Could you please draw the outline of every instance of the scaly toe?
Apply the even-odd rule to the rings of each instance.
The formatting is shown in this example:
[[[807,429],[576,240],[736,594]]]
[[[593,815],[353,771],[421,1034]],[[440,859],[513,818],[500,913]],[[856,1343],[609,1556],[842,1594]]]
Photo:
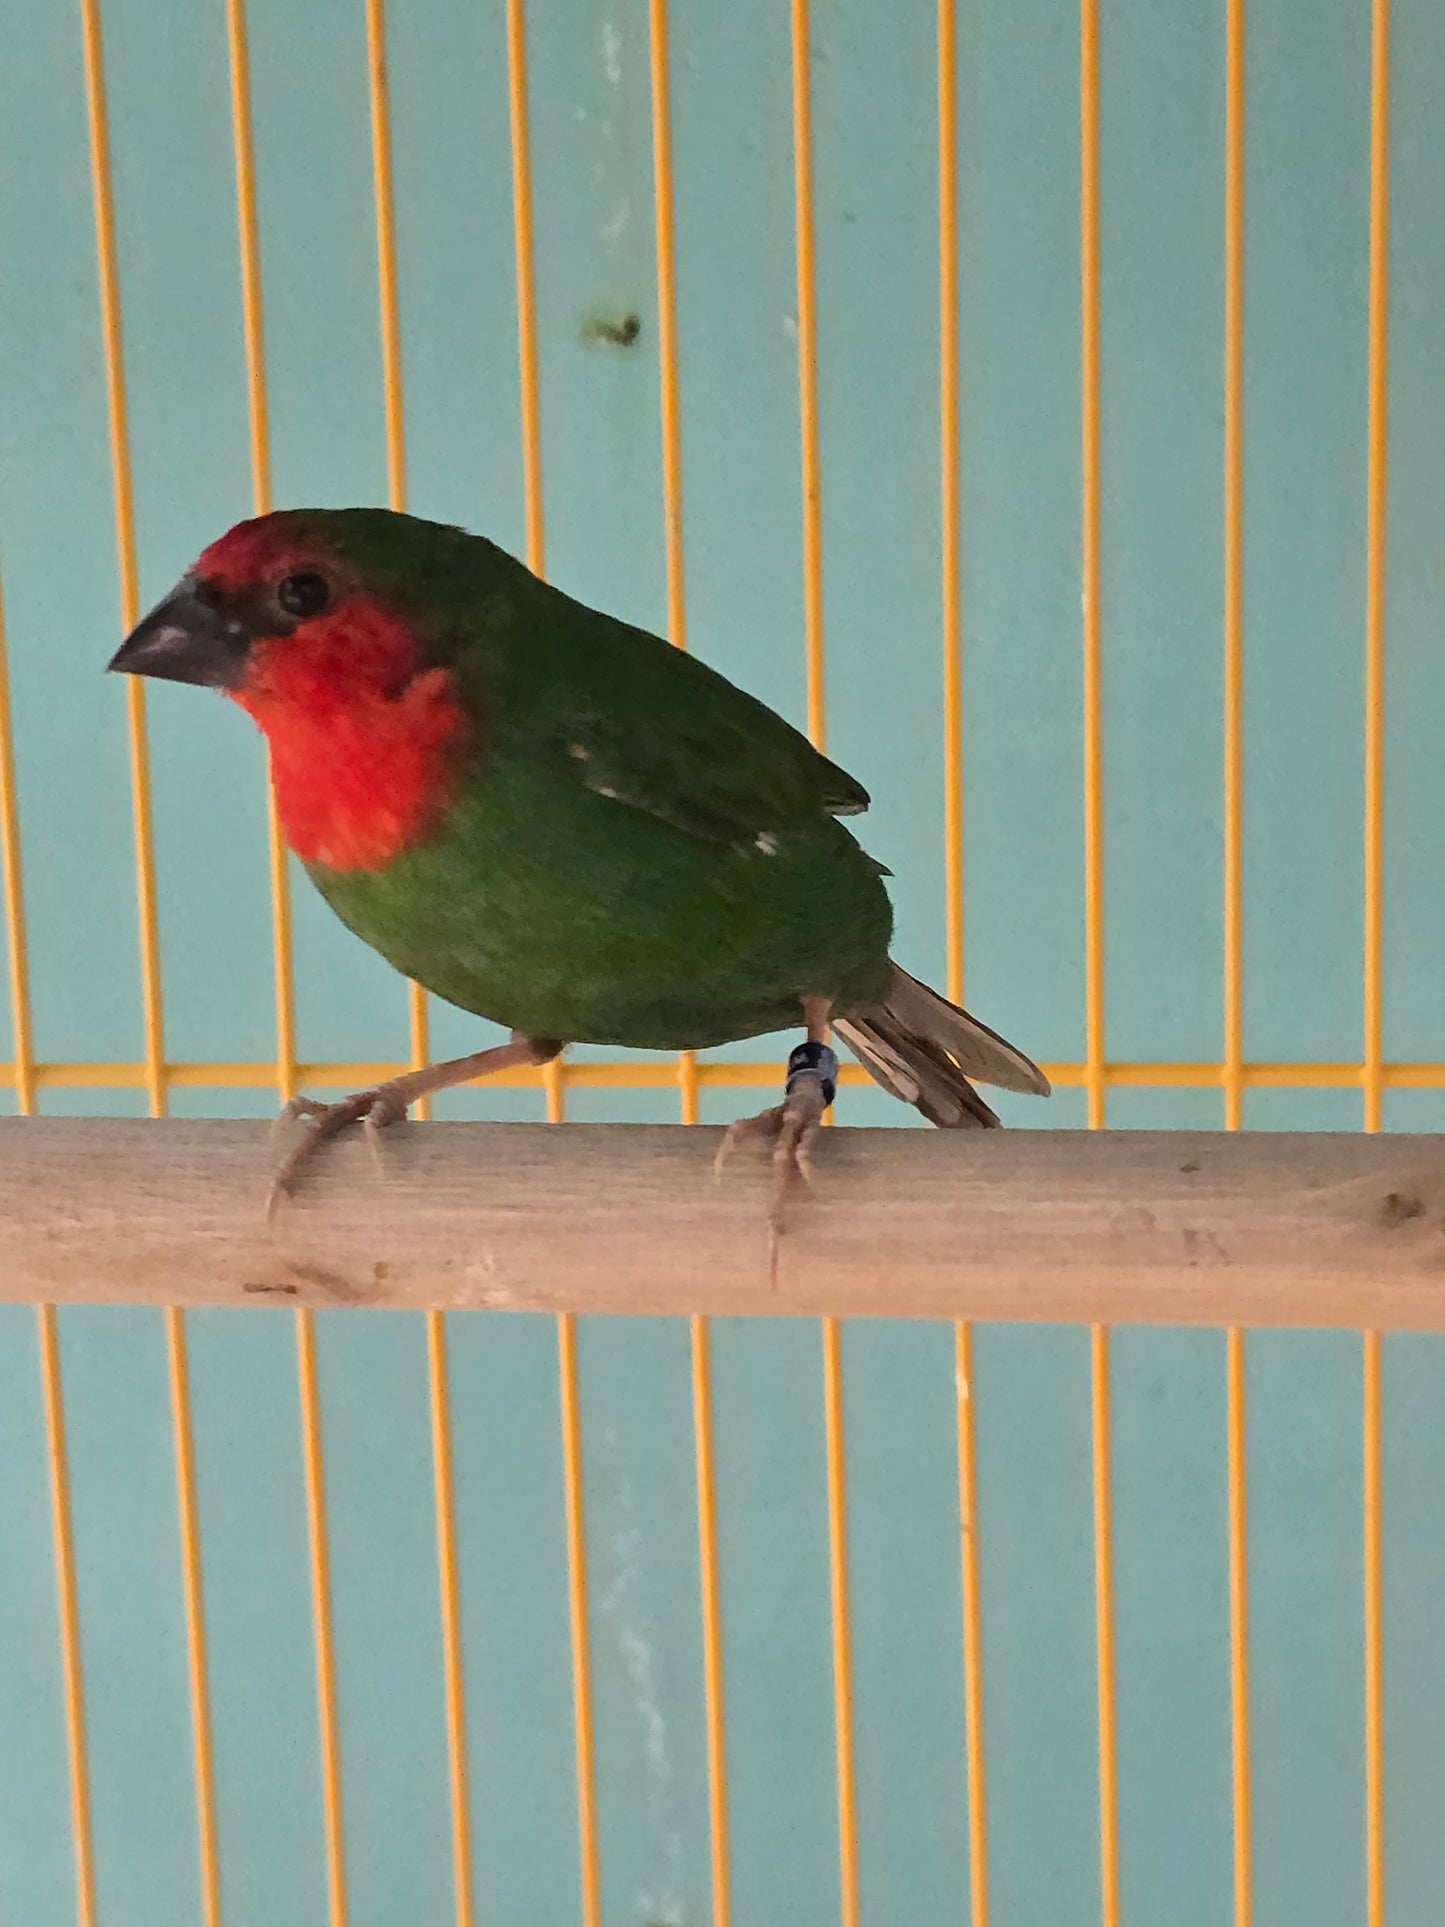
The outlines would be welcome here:
[[[812,1035],[789,1055],[784,1102],[752,1117],[738,1120],[727,1129],[713,1163],[715,1181],[739,1140],[753,1135],[775,1139],[772,1155],[773,1181],[768,1216],[770,1282],[776,1287],[787,1196],[795,1175],[809,1191],[813,1188],[811,1147],[836,1090],[837,1062],[832,1049]],[[810,1027],[826,1018],[827,1003],[808,1014]]]
[[[363,1123],[380,1167],[380,1151],[374,1140],[379,1126],[392,1121],[397,1112],[387,1103],[385,1092],[377,1086],[331,1103],[300,1096],[290,1100],[281,1112],[276,1125],[302,1118],[307,1126],[301,1138],[276,1169],[266,1199],[265,1216],[270,1221],[282,1198],[292,1194],[297,1179],[318,1149],[357,1122]]]
[[[285,1126],[300,1119],[311,1120],[323,1114],[331,1107],[321,1101],[299,1095],[288,1100],[277,1114],[272,1125],[270,1141],[273,1148]]]
[[[406,1106],[389,1097],[382,1091],[361,1116],[364,1135],[378,1176],[385,1177],[385,1166],[381,1146],[381,1131],[406,1117]]]
[[[789,1166],[809,1191],[814,1190],[814,1180],[811,1151],[820,1126],[817,1119],[801,1119],[792,1135],[788,1159]]]
[[[736,1146],[746,1138],[773,1138],[771,1158],[773,1179],[767,1219],[769,1242],[769,1273],[771,1285],[777,1284],[781,1240],[785,1227],[787,1199],[796,1177],[808,1191],[814,1186],[810,1151],[832,1092],[831,1083],[811,1064],[790,1068],[790,1087],[782,1103],[758,1114],[735,1121],[727,1130],[712,1164],[715,1182]]]
[[[799,1186],[810,1195],[814,1188],[809,1146],[818,1128],[818,1121],[792,1114],[785,1120],[779,1142],[773,1154],[773,1182],[768,1215],[770,1287],[777,1286],[781,1241],[788,1228],[788,1205]]]
[[[808,1152],[808,1142],[815,1127],[793,1113],[785,1122],[773,1155],[774,1180],[769,1222],[779,1234],[783,1227],[786,1201],[795,1178],[800,1179],[807,1189],[812,1190],[812,1175]]]
[[[322,1119],[339,1106],[302,1095],[296,1095],[289,1100],[278,1115],[278,1124],[299,1119]]]
[[[716,1154],[712,1168],[715,1181],[720,1181],[724,1166],[740,1142],[747,1138],[776,1136],[782,1127],[786,1106],[779,1105],[752,1116],[734,1121],[727,1129]]]

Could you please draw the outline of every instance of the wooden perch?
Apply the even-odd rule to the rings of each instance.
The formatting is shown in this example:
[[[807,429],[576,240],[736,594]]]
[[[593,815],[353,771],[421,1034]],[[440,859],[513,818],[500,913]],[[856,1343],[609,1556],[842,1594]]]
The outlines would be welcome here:
[[[817,1147],[817,1194],[792,1203],[776,1289],[770,1288],[766,1252],[767,1160],[742,1148],[717,1186],[709,1174],[719,1132],[675,1127],[418,1124],[386,1132],[381,1177],[360,1141],[327,1148],[269,1227],[261,1207],[272,1159],[267,1126],[247,1122],[0,1120],[0,1299],[83,1303],[489,1308],[618,1313],[799,1314],[1445,1330],[1445,1138],[1413,1136],[831,1130]]]

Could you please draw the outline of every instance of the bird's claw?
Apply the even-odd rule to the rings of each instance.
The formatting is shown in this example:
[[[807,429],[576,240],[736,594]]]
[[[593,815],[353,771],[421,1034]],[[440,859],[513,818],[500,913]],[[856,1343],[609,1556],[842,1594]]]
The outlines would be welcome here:
[[[384,1085],[378,1085],[330,1103],[303,1096],[292,1097],[279,1114],[275,1130],[299,1119],[307,1125],[302,1137],[276,1169],[266,1199],[266,1219],[272,1218],[282,1198],[292,1194],[297,1178],[319,1148],[360,1122],[379,1175],[385,1173],[380,1146],[380,1130],[405,1117],[407,1105]]]
[[[713,1161],[712,1172],[715,1183],[720,1183],[725,1165],[740,1142],[748,1137],[776,1137],[781,1131],[783,1106],[779,1105],[752,1116],[736,1120],[728,1126]]]
[[[797,1076],[783,1102],[751,1117],[737,1120],[726,1131],[714,1160],[713,1171],[716,1182],[732,1152],[745,1137],[773,1138],[773,1189],[768,1214],[770,1279],[776,1284],[781,1236],[784,1228],[786,1200],[796,1177],[809,1190],[813,1190],[812,1145],[821,1124],[826,1102],[822,1078],[809,1072]]]

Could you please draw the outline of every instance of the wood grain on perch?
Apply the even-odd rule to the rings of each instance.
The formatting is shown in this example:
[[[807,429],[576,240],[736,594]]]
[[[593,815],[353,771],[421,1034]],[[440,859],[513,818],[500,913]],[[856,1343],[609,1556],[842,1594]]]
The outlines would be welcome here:
[[[359,1141],[330,1148],[270,1227],[261,1212],[272,1156],[267,1125],[235,1122],[0,1119],[0,1300],[96,1303],[484,1308],[617,1313],[790,1314],[1445,1330],[1445,1138],[1416,1136],[1017,1132],[991,1134],[835,1129],[819,1147],[816,1195],[792,1207],[775,1290],[769,1286],[765,1229],[766,1161],[739,1153],[718,1186],[709,1177],[718,1131],[675,1127],[423,1124],[387,1132],[382,1177]]]

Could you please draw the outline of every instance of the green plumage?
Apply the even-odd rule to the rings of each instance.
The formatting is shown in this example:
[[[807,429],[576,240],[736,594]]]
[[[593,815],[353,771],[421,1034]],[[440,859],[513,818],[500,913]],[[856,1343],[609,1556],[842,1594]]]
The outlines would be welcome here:
[[[838,1014],[881,1004],[889,989],[891,912],[880,869],[835,817],[867,808],[867,793],[775,714],[701,663],[654,637],[576,603],[483,539],[414,519],[361,510],[297,516],[416,636],[426,660],[452,669],[476,727],[477,747],[441,831],[376,873],[310,869],[317,886],[345,923],[397,967],[446,1000],[533,1037],[660,1049],[699,1048],[798,1024],[803,996],[830,997]]]

